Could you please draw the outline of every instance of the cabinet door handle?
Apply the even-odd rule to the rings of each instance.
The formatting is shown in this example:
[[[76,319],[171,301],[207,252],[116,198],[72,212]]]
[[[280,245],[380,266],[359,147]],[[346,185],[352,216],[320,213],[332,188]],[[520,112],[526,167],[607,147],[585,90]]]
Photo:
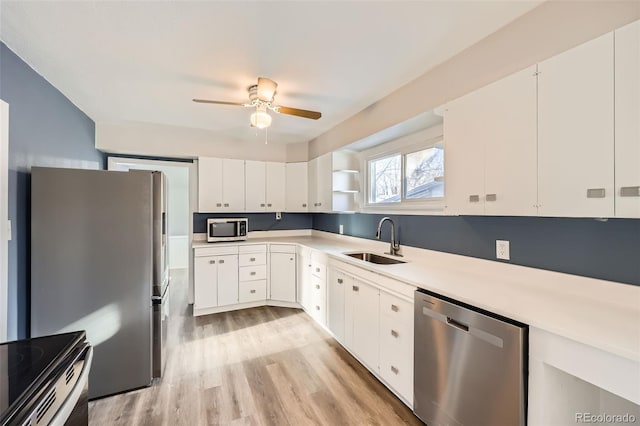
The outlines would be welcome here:
[[[260,207],[265,207],[265,205],[266,204],[262,203],[261,202]]]
[[[640,186],[630,186],[628,187],[621,187],[620,190],[620,196],[623,197],[640,197]]]
[[[359,291],[359,286],[352,286],[352,290],[356,292]]]
[[[318,202],[318,206],[322,206],[322,205],[321,201],[319,204]]]
[[[256,293],[256,290],[255,289],[251,289],[250,292],[252,294]]]
[[[320,289],[320,285],[315,284],[317,285],[315,286],[317,290],[318,289],[319,290]]]
[[[295,258],[290,258],[290,261],[293,261],[294,259]]]
[[[250,258],[251,263],[252,262],[256,261],[256,258]]]
[[[480,199],[479,195],[470,195],[469,198],[469,202],[479,202],[480,200]]]
[[[215,260],[209,260],[209,264],[215,264]]]
[[[343,279],[339,278],[340,279],[337,279],[338,284],[342,284],[343,283]]]
[[[230,204],[226,203],[225,202],[224,207],[229,207],[229,205]]]
[[[266,207],[272,207],[272,204],[270,203],[266,205],[268,206]]]
[[[399,335],[397,331],[393,330],[391,330],[391,335],[396,338],[398,338]]]
[[[391,366],[390,368],[393,373],[397,375],[399,372],[398,368],[394,367],[396,366]]]
[[[397,312],[399,311],[399,307],[397,305],[393,304],[391,305],[391,309],[393,312]]]
[[[255,273],[257,272],[254,271],[250,272],[251,277],[252,276],[255,276],[257,274]]]
[[[217,207],[221,207],[222,205],[222,203],[217,203],[216,205]]]
[[[305,208],[308,206],[306,205],[308,204],[304,203],[303,202],[302,207],[306,207]]]
[[[486,201],[491,202],[496,201],[497,199],[497,195],[495,194],[486,194],[485,199]]]
[[[316,268],[316,272],[320,272],[320,268]]]
[[[224,264],[224,260],[219,260],[219,264]]]
[[[316,306],[316,310],[318,310],[319,312],[320,308],[317,304]]]
[[[591,189],[587,189],[587,198],[605,198],[606,194],[606,192],[605,188],[589,188]]]

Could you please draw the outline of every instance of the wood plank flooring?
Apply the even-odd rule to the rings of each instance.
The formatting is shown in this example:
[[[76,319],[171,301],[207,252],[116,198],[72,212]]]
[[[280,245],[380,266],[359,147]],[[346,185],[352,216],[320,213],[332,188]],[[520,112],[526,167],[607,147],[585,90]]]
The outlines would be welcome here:
[[[369,425],[422,425],[412,412],[378,381],[332,338],[301,310],[284,308],[264,307],[194,318],[186,302],[186,270],[172,271],[171,319],[168,342],[168,356],[164,378],[155,381],[150,387],[90,402],[89,420],[91,425]]]

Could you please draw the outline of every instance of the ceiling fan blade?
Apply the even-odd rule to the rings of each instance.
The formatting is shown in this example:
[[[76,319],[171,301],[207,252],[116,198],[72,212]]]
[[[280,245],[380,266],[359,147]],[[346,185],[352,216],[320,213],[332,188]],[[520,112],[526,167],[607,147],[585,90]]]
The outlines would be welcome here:
[[[278,113],[297,116],[317,120],[323,115],[319,112],[288,107],[280,106],[276,109]]]
[[[257,86],[257,92],[258,98],[266,102],[271,102],[276,94],[277,86],[278,86],[276,82],[270,79],[259,76]]]
[[[193,99],[193,102],[202,103],[216,104],[229,105],[243,106],[246,104],[242,103],[235,102],[217,101],[211,100],[197,99]]]

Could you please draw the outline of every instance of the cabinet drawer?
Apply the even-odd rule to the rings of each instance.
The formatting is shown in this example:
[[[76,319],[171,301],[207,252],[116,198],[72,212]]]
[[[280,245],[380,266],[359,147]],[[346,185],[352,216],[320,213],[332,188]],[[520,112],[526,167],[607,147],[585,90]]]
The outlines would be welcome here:
[[[242,244],[244,245],[240,245],[238,249],[239,253],[266,253],[267,249],[267,248],[266,244]]]
[[[413,327],[402,325],[397,321],[393,321],[388,318],[382,317],[380,324],[380,374],[394,390],[408,401],[413,401]]]
[[[320,300],[315,297],[311,306],[311,310],[310,314],[316,321],[323,325],[327,324],[326,323],[326,305],[324,300]]]
[[[326,277],[326,266],[323,264],[316,261],[312,261],[312,275],[317,277],[321,279],[324,283],[324,281]]]
[[[266,265],[266,252],[264,253],[243,253],[239,254],[239,266],[243,267],[246,266],[262,265]]]
[[[239,280],[243,281],[266,280],[266,265],[258,265],[256,266],[247,266],[239,268]]]
[[[296,253],[296,246],[292,245],[272,244],[270,246],[270,252],[273,253],[292,253],[292,254]]]
[[[312,297],[315,303],[316,300],[321,301],[325,304],[326,298],[326,286],[325,282],[316,276],[312,276],[311,283],[311,289]]]
[[[238,246],[218,246],[210,247],[204,246],[200,246],[194,249],[194,256],[197,257],[210,256],[221,255],[238,254]]]
[[[394,390],[408,402],[413,403],[413,365],[409,363],[409,359],[404,361],[380,358],[380,375],[389,385]]]
[[[380,295],[380,311],[382,315],[393,319],[403,324],[412,324],[414,320],[414,305],[410,302],[385,292],[381,290]]]
[[[266,298],[266,280],[258,280],[254,281],[241,282],[239,285],[239,303],[251,302],[265,300]]]

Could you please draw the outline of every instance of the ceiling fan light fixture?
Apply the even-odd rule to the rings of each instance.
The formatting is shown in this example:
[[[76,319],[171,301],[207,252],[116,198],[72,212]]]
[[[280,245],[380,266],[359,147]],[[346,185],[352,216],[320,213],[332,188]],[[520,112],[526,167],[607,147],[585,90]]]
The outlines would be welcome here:
[[[264,102],[272,102],[277,90],[277,83],[271,79],[260,77],[258,80],[257,95],[260,100]]]
[[[257,110],[257,111],[251,114],[250,118],[251,126],[255,127],[259,129],[264,129],[270,126],[272,121],[272,117],[265,111],[261,110]]]

